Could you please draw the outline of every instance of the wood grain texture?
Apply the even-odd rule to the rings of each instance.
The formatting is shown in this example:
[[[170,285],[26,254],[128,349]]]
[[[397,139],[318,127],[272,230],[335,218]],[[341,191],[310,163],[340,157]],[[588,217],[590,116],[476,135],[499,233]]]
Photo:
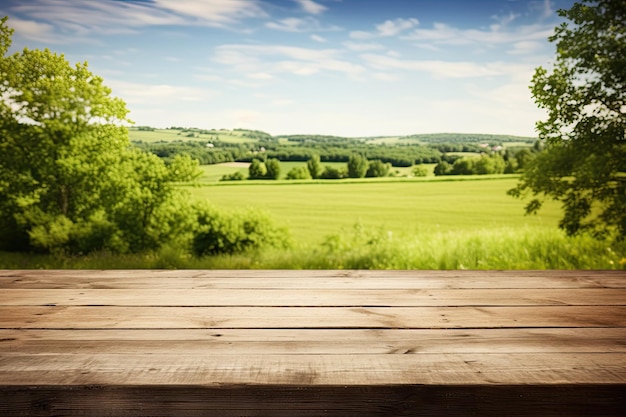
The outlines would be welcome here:
[[[616,385],[580,385],[508,386],[498,385],[480,386],[392,385],[371,387],[342,385],[336,386],[233,386],[211,387],[187,386],[152,386],[148,396],[146,386],[34,386],[26,390],[18,388],[0,388],[0,397],[7,400],[0,403],[0,415],[7,417],[23,417],[78,416],[101,417],[123,416],[134,417],[239,417],[258,416],[284,417],[303,416],[308,417],[331,416],[392,417],[491,416],[532,417],[623,417],[626,413],[626,407],[623,400],[623,387]],[[29,410],[27,415],[20,410]]]
[[[626,274],[622,271],[73,271],[50,270],[46,271],[0,271],[0,416],[466,416],[622,416],[626,414]]]
[[[141,297],[137,297],[137,290],[125,289],[94,289],[87,291],[79,289],[6,289],[0,292],[0,306],[48,306],[52,305],[73,306],[155,306],[170,307],[174,306],[187,307],[262,306],[293,307],[364,306],[393,307],[458,306],[563,306],[567,305],[584,306],[594,305],[603,306],[621,306],[626,298],[626,289],[597,289],[570,289],[566,291],[559,289],[478,289],[470,290],[448,289],[398,289],[394,290],[378,289],[216,289],[171,289],[167,290],[141,289]]]
[[[73,289],[87,288],[96,289],[282,289],[426,289],[499,289],[518,288],[522,289],[573,288],[626,288],[626,281],[623,271],[279,271],[255,270],[233,271],[228,270],[206,271],[182,270],[178,271],[158,270],[137,270],[77,271],[73,270],[17,271],[0,271],[0,288],[58,289],[62,288]]]
[[[246,328],[250,329],[275,328],[406,328],[420,329],[437,328],[443,329],[457,328],[602,327],[626,327],[626,306],[569,306],[483,307],[402,307],[392,308],[370,307],[241,307],[122,307],[100,306],[87,307],[65,306],[34,307],[28,306],[0,306],[0,328],[84,329],[97,328],[120,329],[171,329],[175,328],[196,329]]]
[[[295,355],[302,354],[324,355],[349,354],[395,354],[450,353],[586,353],[604,352],[611,353],[626,352],[626,328],[521,328],[517,329],[465,329],[455,330],[435,329],[333,329],[230,329],[208,330],[202,329],[114,330],[0,330],[0,348],[4,355],[77,353],[138,354],[166,354],[174,352],[181,355],[205,354],[208,350],[211,354],[231,355],[268,354]]]

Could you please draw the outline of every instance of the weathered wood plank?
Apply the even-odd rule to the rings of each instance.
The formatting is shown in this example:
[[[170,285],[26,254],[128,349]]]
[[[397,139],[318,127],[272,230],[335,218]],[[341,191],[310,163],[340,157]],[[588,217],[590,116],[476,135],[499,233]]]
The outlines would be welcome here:
[[[20,355],[0,356],[0,386],[63,385],[192,385],[215,386],[228,384],[281,385],[352,385],[371,386],[393,384],[461,385],[580,384],[626,384],[626,353],[611,353],[471,354],[369,355],[216,355],[209,353],[198,355],[181,355],[174,352],[166,355],[74,354]]]
[[[293,289],[197,289],[193,290],[171,289],[167,291],[151,289],[138,290],[134,289],[6,289],[0,292],[0,305],[9,306],[47,306],[52,305],[75,306],[179,306],[199,307],[222,306],[358,306],[400,307],[421,306],[556,306],[623,305],[626,298],[626,289],[476,289],[472,290],[456,289],[415,289],[393,290],[380,289],[372,290],[324,289]]]
[[[198,355],[207,353],[225,355],[270,354],[274,355],[401,354],[446,353],[605,353],[626,353],[626,328],[577,328],[523,329],[465,329],[461,330],[401,329],[364,330],[342,329],[328,330],[320,329],[222,329],[218,331],[198,329],[162,330],[0,330],[0,355],[4,356],[29,354],[33,355],[64,354],[161,354]]]
[[[0,328],[8,329],[27,328],[67,329],[96,328],[134,328],[138,329],[161,328],[387,328],[509,328],[531,327],[626,327],[626,306],[571,306],[493,307],[398,307],[391,308],[371,307],[295,307],[289,308],[271,307],[112,307],[52,306],[48,307],[32,306],[0,306]]]
[[[4,417],[39,417],[78,416],[101,417],[121,416],[138,417],[231,417],[254,416],[289,417],[298,416],[314,417],[325,416],[396,417],[486,416],[541,417],[563,416],[574,417],[623,417],[626,413],[626,406],[621,385],[547,385],[539,387],[526,385],[454,386],[419,385],[351,386],[343,384],[338,386],[225,386],[221,387],[177,386],[152,386],[148,396],[144,386],[35,386],[25,390],[17,388],[0,388],[0,414]]]
[[[438,415],[626,416],[626,401],[623,394],[626,383],[626,274],[622,271],[0,271],[0,416],[203,416]]]
[[[153,271],[149,270],[129,271],[77,271],[73,270],[19,271],[0,271],[0,288],[49,289],[63,288],[124,289],[241,289],[249,288],[268,289],[286,289],[290,288],[309,289],[427,289],[448,288],[452,289],[529,288],[626,288],[626,271],[620,271],[262,271],[195,271],[191,270],[171,271]]]

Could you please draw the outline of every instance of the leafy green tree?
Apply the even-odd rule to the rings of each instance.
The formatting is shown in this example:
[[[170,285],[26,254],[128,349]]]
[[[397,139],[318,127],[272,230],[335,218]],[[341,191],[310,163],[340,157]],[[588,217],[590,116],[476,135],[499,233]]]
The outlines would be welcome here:
[[[365,177],[369,164],[366,158],[360,155],[351,155],[348,161],[347,166],[347,174],[349,178],[361,178]]]
[[[445,161],[441,161],[435,166],[434,171],[434,176],[450,175],[451,171],[452,171],[452,167],[449,162]]]
[[[313,155],[307,162],[307,168],[311,177],[311,178],[315,179],[320,178],[320,176],[322,172],[322,168],[319,155]]]
[[[622,238],[626,234],[626,4],[622,0],[584,0],[575,4],[568,10],[560,10],[559,15],[569,20],[556,28],[549,40],[556,43],[556,60],[552,69],[537,68],[531,83],[532,94],[537,104],[548,112],[547,120],[539,121],[536,126],[544,149],[525,165],[520,184],[509,193],[517,197],[533,196],[526,207],[527,213],[536,213],[546,198],[556,199],[562,203],[564,214],[559,226],[571,235],[588,229],[601,236],[615,229]]]
[[[473,170],[474,174],[480,175],[493,174],[503,174],[506,165],[504,160],[501,155],[497,154],[493,154],[491,155],[483,155],[479,158],[476,158],[473,162]]]
[[[64,57],[45,50],[28,50],[7,56],[12,34],[4,19],[0,19],[0,96],[4,97],[0,102],[0,245],[1,249],[83,252],[103,249],[118,252],[131,252],[155,248],[169,240],[180,237],[186,224],[183,217],[181,190],[173,183],[191,180],[198,175],[197,164],[187,157],[176,158],[169,166],[155,156],[131,149],[127,130],[124,125],[128,111],[123,101],[110,96],[111,90],[103,85],[103,80],[89,71],[86,62],[71,66]]]
[[[517,166],[518,170],[523,170],[525,167],[534,156],[534,153],[530,150],[532,149],[523,148],[525,149],[520,149],[519,151],[515,152],[514,157],[517,163]]]
[[[265,163],[257,159],[253,159],[249,167],[249,179],[262,179],[266,178],[267,174],[267,169]]]
[[[271,158],[273,159],[268,159],[265,165],[266,165],[266,176],[264,176],[268,179],[278,180],[280,177],[281,170],[280,163],[278,159],[275,159]]]
[[[384,177],[388,176],[391,166],[392,165],[388,163],[384,163],[380,160],[375,160],[369,162],[367,171],[365,175],[367,177]]]
[[[459,159],[458,159],[453,163],[452,168],[450,172],[451,175],[471,175],[475,174],[475,160],[478,158],[470,157],[464,157]]]

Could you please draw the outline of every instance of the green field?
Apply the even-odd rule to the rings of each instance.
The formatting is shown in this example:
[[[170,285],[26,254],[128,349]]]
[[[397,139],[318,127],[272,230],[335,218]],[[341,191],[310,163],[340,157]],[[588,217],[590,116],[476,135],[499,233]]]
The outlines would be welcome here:
[[[320,242],[328,235],[350,230],[357,223],[369,229],[383,229],[397,235],[413,236],[422,233],[464,231],[474,231],[503,228],[545,228],[556,229],[560,213],[556,204],[548,205],[539,216],[524,216],[523,203],[506,195],[506,191],[516,184],[517,178],[494,178],[469,177],[464,180],[403,180],[395,181],[386,179],[351,181],[347,180],[316,182],[312,181],[293,183],[282,181],[223,183],[192,188],[193,197],[207,200],[226,211],[246,207],[255,207],[265,210],[279,223],[288,227],[296,241]]]
[[[202,131],[210,133],[187,132],[180,129],[166,129],[140,130],[131,127],[129,130],[129,137],[131,141],[140,141],[148,143],[161,142],[190,141],[201,141],[205,142],[217,139],[222,142],[231,143],[256,143],[256,139],[245,137],[246,131],[220,130],[214,130]]]
[[[423,179],[397,178],[326,181],[248,181],[213,183],[188,188],[194,199],[207,200],[224,211],[233,212],[252,207],[265,211],[276,225],[288,228],[289,233],[283,238],[292,242],[289,248],[269,248],[245,253],[197,258],[190,255],[186,248],[179,246],[167,246],[155,252],[126,255],[99,253],[82,256],[71,256],[0,253],[0,267],[8,269],[45,268],[113,269],[118,268],[261,269],[626,269],[626,241],[595,240],[590,236],[567,237],[557,227],[561,212],[555,203],[548,204],[538,216],[523,216],[523,203],[506,195],[506,191],[517,183],[515,177],[445,177],[428,177]]]

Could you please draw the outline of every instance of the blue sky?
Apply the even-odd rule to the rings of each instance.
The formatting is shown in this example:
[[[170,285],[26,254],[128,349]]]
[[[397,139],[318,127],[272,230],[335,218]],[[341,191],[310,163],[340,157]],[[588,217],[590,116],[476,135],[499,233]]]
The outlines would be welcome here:
[[[102,76],[115,95],[125,100],[135,124],[159,127],[188,126],[203,128],[251,128],[275,134],[307,133],[352,136],[400,135],[443,132],[494,133],[535,136],[534,123],[544,116],[532,100],[528,87],[535,67],[551,65],[555,47],[546,40],[560,21],[555,10],[572,7],[572,0],[203,0],[3,0],[0,4],[0,16],[9,15],[9,25],[16,29],[12,50],[46,47],[65,56],[71,63],[88,61],[91,71]]]

